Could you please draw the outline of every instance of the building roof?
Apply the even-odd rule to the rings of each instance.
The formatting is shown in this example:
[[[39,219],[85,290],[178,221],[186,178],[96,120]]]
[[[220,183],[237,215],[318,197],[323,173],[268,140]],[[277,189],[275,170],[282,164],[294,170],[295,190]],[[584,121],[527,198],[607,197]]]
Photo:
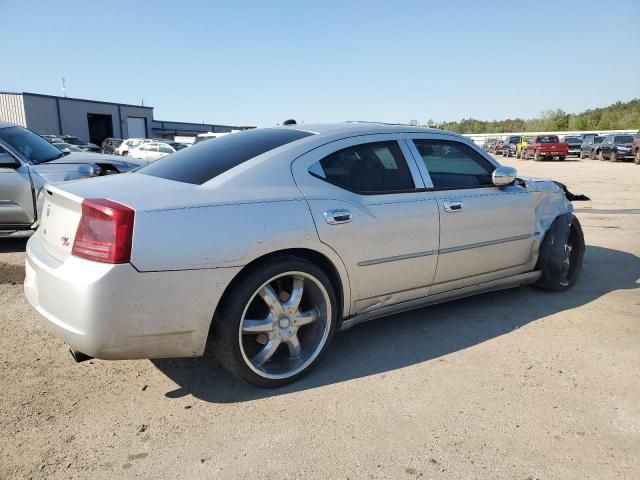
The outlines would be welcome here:
[[[128,104],[116,102],[111,102],[78,98],[70,97],[57,96],[53,95],[41,94],[29,92],[16,92],[0,91],[0,94],[14,95],[31,96],[38,97],[51,98],[70,101],[78,101],[83,102],[103,104],[114,105],[118,105],[128,107],[149,109],[153,110],[154,107],[139,105]]]

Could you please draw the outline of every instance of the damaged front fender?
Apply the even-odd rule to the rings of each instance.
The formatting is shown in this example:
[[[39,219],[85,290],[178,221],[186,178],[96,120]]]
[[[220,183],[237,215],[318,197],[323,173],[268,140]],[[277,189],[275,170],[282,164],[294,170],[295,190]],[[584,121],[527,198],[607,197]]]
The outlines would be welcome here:
[[[530,178],[518,178],[520,184],[535,195],[534,255],[537,260],[540,252],[540,248],[545,236],[553,223],[559,216],[571,214],[574,209],[569,197],[576,197],[576,195],[570,193],[563,184],[560,184],[551,180]],[[581,194],[580,198],[589,199]]]

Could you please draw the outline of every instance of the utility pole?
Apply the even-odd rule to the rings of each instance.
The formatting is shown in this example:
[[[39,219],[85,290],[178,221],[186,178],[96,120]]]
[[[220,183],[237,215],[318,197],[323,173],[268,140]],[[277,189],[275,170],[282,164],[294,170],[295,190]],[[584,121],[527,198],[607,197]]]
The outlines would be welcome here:
[[[62,92],[64,97],[67,97],[66,92],[66,84],[65,77],[62,77]]]

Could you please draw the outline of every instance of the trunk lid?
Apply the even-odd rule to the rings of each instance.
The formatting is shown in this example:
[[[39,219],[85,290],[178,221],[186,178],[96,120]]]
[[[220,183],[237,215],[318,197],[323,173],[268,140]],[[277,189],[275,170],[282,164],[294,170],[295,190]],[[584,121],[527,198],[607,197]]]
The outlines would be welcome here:
[[[81,217],[81,211],[82,198],[78,197],[51,185],[46,185],[44,189],[44,202],[40,220],[41,241],[44,249],[53,257],[60,261],[64,261],[70,256],[78,224]]]

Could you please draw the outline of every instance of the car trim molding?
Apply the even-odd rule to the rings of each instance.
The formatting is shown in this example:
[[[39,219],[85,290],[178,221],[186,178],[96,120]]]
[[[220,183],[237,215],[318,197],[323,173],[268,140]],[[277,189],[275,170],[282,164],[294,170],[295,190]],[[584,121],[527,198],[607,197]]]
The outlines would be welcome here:
[[[464,245],[436,250],[427,251],[405,254],[362,261],[357,263],[358,266],[369,266],[408,259],[441,254],[451,253],[460,251],[505,243],[533,238],[533,234],[526,234],[517,236],[509,237],[493,240]]]
[[[494,245],[516,241],[528,239],[534,236],[531,234],[522,235],[492,240],[470,244],[453,247],[444,248],[439,250],[440,254],[452,253],[469,249],[477,248]]]
[[[430,251],[419,252],[413,253],[400,255],[369,260],[363,261],[357,263],[358,266],[367,266],[374,265],[396,261],[413,258],[435,255],[437,252],[435,249]]]

